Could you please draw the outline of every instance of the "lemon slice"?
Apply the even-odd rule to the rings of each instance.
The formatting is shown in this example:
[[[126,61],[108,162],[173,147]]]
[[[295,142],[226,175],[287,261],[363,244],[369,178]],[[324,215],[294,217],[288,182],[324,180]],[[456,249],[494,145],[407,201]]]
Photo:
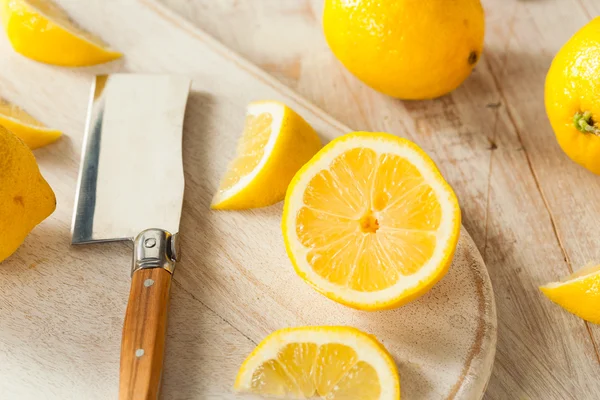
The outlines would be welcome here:
[[[107,62],[121,57],[121,53],[112,50],[97,37],[79,27],[72,21],[64,10],[50,0],[0,0],[0,16],[12,46],[19,53],[34,60],[50,64],[75,67],[92,65]]]
[[[587,321],[600,325],[600,265],[594,265],[592,264],[585,267],[559,282],[553,282],[539,288],[551,301],[552,301],[572,313]]]
[[[1,98],[0,99],[0,126],[3,126],[24,141],[30,149],[35,149],[51,143],[57,140],[63,134],[60,131],[48,128],[34,118],[22,109]]]
[[[282,226],[287,252],[298,274],[316,289],[331,299],[355,308],[373,310],[397,307],[423,294],[442,278],[449,268],[458,241],[461,219],[460,209],[454,192],[441,175],[432,160],[415,143],[384,133],[357,132],[338,138],[325,147],[297,173],[290,185],[285,202]]]
[[[342,399],[381,400],[400,400],[400,384],[396,365],[386,349],[373,337],[353,328],[345,327],[302,327],[276,331],[263,340],[243,363],[238,373],[234,387],[237,391],[282,398],[304,399],[318,397],[330,400]]]
[[[248,104],[244,131],[238,143],[237,154],[228,169],[212,202],[212,209],[240,209],[267,206],[283,200],[288,184],[298,169],[312,157],[321,147],[320,139],[307,122],[291,109],[282,103],[274,101],[261,101]]]

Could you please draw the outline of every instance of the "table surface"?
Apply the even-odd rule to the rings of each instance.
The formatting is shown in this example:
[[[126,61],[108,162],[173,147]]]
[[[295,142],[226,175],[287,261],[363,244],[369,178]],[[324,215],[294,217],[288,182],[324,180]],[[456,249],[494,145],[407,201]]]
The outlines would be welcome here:
[[[485,52],[471,77],[452,94],[432,101],[403,102],[382,95],[365,86],[344,69],[328,49],[321,30],[322,0],[222,0],[161,0],[171,8],[305,97],[343,123],[356,130],[386,131],[407,137],[421,145],[435,160],[460,197],[465,225],[473,237],[486,262],[495,291],[498,315],[498,344],[495,366],[485,399],[591,399],[600,397],[600,355],[598,351],[600,328],[568,314],[542,296],[537,286],[565,276],[590,261],[600,261],[600,204],[589,200],[600,196],[600,179],[572,162],[560,150],[545,114],[543,99],[544,78],[554,55],[568,38],[594,16],[600,14],[600,1],[588,0],[483,1],[486,14]]]

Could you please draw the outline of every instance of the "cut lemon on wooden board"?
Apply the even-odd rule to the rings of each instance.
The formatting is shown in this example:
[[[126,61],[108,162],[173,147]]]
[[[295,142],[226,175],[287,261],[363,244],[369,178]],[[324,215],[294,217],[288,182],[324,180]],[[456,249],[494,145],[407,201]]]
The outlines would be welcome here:
[[[213,199],[212,209],[241,209],[268,206],[283,200],[289,183],[294,175],[322,146],[317,134],[304,119],[284,104],[276,101],[259,101],[248,104],[244,131],[238,143],[237,152],[221,182],[217,192]]]
[[[282,227],[287,251],[297,273],[317,290],[331,299],[358,309],[373,310],[394,308],[414,299],[426,292],[445,275],[451,263],[458,240],[461,222],[461,215],[457,198],[432,161],[416,144],[386,133],[357,132],[340,137],[326,146],[298,172],[290,184],[285,200]]]
[[[400,400],[400,383],[396,365],[387,350],[372,336],[350,327],[302,327],[276,331],[263,340],[241,366],[234,387],[237,391],[281,398],[303,399],[319,397],[325,399]]]
[[[589,265],[574,273],[561,281],[550,283],[540,287],[540,290],[552,301],[572,313],[587,321],[600,325],[600,265]]]
[[[121,53],[112,50],[100,39],[76,25],[69,17],[66,12],[50,0],[0,0],[0,17],[13,48],[19,53],[29,58],[37,61],[55,65],[75,67],[92,65],[107,62],[121,57]]]
[[[62,134],[60,131],[48,128],[25,111],[19,107],[1,98],[0,99],[0,126],[3,126],[24,141],[30,149],[35,149],[51,143],[57,140]]]

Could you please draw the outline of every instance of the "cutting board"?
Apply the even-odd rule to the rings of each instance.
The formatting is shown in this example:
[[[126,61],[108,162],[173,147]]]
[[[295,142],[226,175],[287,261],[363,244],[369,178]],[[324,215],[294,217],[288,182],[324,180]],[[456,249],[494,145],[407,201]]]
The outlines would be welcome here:
[[[153,0],[124,0],[110,2],[110,8],[105,0],[65,0],[60,2],[75,20],[127,55],[121,61],[93,68],[67,69],[35,63],[13,52],[4,36],[0,34],[0,95],[20,105],[47,124],[66,132],[59,142],[35,152],[42,171],[57,194],[57,212],[33,231],[21,248],[0,266],[0,399],[116,399],[121,329],[129,287],[131,246],[125,242],[75,247],[70,246],[70,225],[89,88],[93,74],[119,72],[181,73],[194,79],[186,115],[183,149],[186,184],[181,230],[183,258],[174,277],[162,395],[162,399],[237,399],[231,388],[238,367],[258,342],[274,329],[304,325],[351,325],[376,335],[392,353],[400,370],[403,399],[474,399],[482,396],[492,368],[496,339],[496,313],[491,285],[481,256],[464,228],[452,267],[447,276],[424,297],[397,310],[371,313],[348,309],[316,293],[296,276],[286,255],[280,231],[281,204],[263,209],[234,212],[216,212],[209,209],[210,201],[242,130],[246,103],[260,99],[280,99],[301,114],[326,141],[351,131]]]

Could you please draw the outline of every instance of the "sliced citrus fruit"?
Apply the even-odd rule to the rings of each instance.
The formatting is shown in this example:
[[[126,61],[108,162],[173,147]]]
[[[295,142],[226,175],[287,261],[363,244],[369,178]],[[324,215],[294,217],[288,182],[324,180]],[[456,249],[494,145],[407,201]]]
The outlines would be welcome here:
[[[600,265],[595,265],[591,264],[583,268],[562,280],[557,282],[553,282],[540,287],[540,290],[552,301],[572,313],[587,321],[600,325]]]
[[[283,200],[288,185],[294,174],[322,147],[319,137],[306,121],[291,109],[282,103],[274,101],[261,101],[248,104],[244,131],[238,143],[237,152],[221,182],[212,204],[213,209],[241,209],[267,206]]]
[[[457,198],[430,158],[415,143],[384,133],[357,132],[340,137],[326,146],[298,172],[290,184],[285,201],[282,226],[287,252],[298,274],[316,289],[331,299],[355,308],[373,310],[395,308],[423,294],[445,275],[452,260],[459,236],[461,216]]]
[[[276,331],[263,340],[243,363],[238,373],[234,387],[237,391],[281,398],[306,399],[316,397],[331,400],[351,399],[372,400],[400,400],[400,383],[396,365],[387,350],[372,336],[350,327],[302,327]]]
[[[12,46],[19,53],[34,60],[50,64],[75,67],[92,65],[107,62],[121,57],[121,53],[112,50],[100,39],[76,25],[69,17],[66,12],[51,0],[0,0],[0,16]]]
[[[1,98],[0,99],[0,126],[3,126],[24,141],[30,149],[35,149],[51,143],[57,140],[63,134],[60,131],[48,128],[25,111],[19,107]]]

